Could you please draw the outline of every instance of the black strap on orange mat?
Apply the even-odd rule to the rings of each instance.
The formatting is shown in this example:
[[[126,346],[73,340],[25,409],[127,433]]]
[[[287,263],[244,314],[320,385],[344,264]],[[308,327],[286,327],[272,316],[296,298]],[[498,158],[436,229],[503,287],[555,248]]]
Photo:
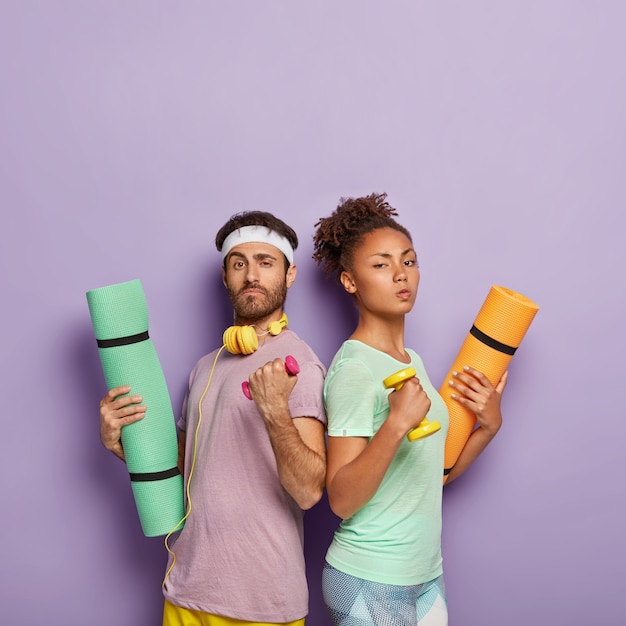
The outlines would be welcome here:
[[[509,346],[494,339],[481,331],[474,325],[470,329],[469,333],[484,344],[498,351],[508,355],[514,355],[516,351],[516,347]]]

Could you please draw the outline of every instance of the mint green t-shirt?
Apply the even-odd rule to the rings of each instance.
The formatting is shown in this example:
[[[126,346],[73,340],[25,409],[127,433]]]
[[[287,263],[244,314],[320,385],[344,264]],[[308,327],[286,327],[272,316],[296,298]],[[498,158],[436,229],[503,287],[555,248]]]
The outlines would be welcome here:
[[[432,404],[427,419],[440,422],[441,430],[427,437],[411,442],[404,438],[377,492],[366,505],[349,518],[341,521],[326,555],[327,561],[334,567],[350,575],[376,582],[399,585],[412,585],[427,582],[442,574],[441,535],[441,516],[444,445],[449,423],[447,407],[427,376],[422,360],[414,351],[407,349],[411,363],[403,363],[359,341],[347,339],[334,357],[325,380],[324,399],[328,421],[328,437],[373,437],[389,414],[388,390],[383,385],[384,378],[406,367],[413,367]]]

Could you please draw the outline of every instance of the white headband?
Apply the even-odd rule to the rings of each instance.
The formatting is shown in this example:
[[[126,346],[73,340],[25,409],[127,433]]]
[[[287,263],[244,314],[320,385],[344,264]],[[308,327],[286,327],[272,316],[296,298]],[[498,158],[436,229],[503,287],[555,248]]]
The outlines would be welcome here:
[[[223,261],[234,246],[246,243],[265,243],[273,246],[279,249],[285,256],[291,265],[294,261],[294,252],[292,247],[287,239],[273,230],[264,226],[253,225],[242,227],[230,233],[224,240],[221,251]]]

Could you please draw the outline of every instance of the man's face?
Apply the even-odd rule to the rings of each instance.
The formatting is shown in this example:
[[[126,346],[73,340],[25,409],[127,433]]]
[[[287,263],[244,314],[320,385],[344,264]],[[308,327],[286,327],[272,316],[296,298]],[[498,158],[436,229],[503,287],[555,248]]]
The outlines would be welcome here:
[[[285,275],[285,261],[283,253],[270,244],[251,242],[235,246],[227,255],[223,272],[223,280],[235,313],[235,320],[240,324],[250,324],[269,317],[273,312],[283,307],[288,289],[295,278],[295,266],[291,266]]]

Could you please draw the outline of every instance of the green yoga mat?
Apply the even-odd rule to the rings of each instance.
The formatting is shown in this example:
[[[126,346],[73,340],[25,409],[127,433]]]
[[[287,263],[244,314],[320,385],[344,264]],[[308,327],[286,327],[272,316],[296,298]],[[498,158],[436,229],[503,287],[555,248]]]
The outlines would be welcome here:
[[[183,524],[179,524],[184,515],[183,481],[177,467],[178,448],[175,422],[169,393],[158,356],[148,333],[148,313],[144,291],[140,280],[136,279],[88,291],[86,296],[108,390],[123,385],[130,385],[132,394],[140,394],[147,409],[144,419],[123,427],[121,437],[135,501],[144,535],[149,536],[166,535],[175,528],[179,530]]]

